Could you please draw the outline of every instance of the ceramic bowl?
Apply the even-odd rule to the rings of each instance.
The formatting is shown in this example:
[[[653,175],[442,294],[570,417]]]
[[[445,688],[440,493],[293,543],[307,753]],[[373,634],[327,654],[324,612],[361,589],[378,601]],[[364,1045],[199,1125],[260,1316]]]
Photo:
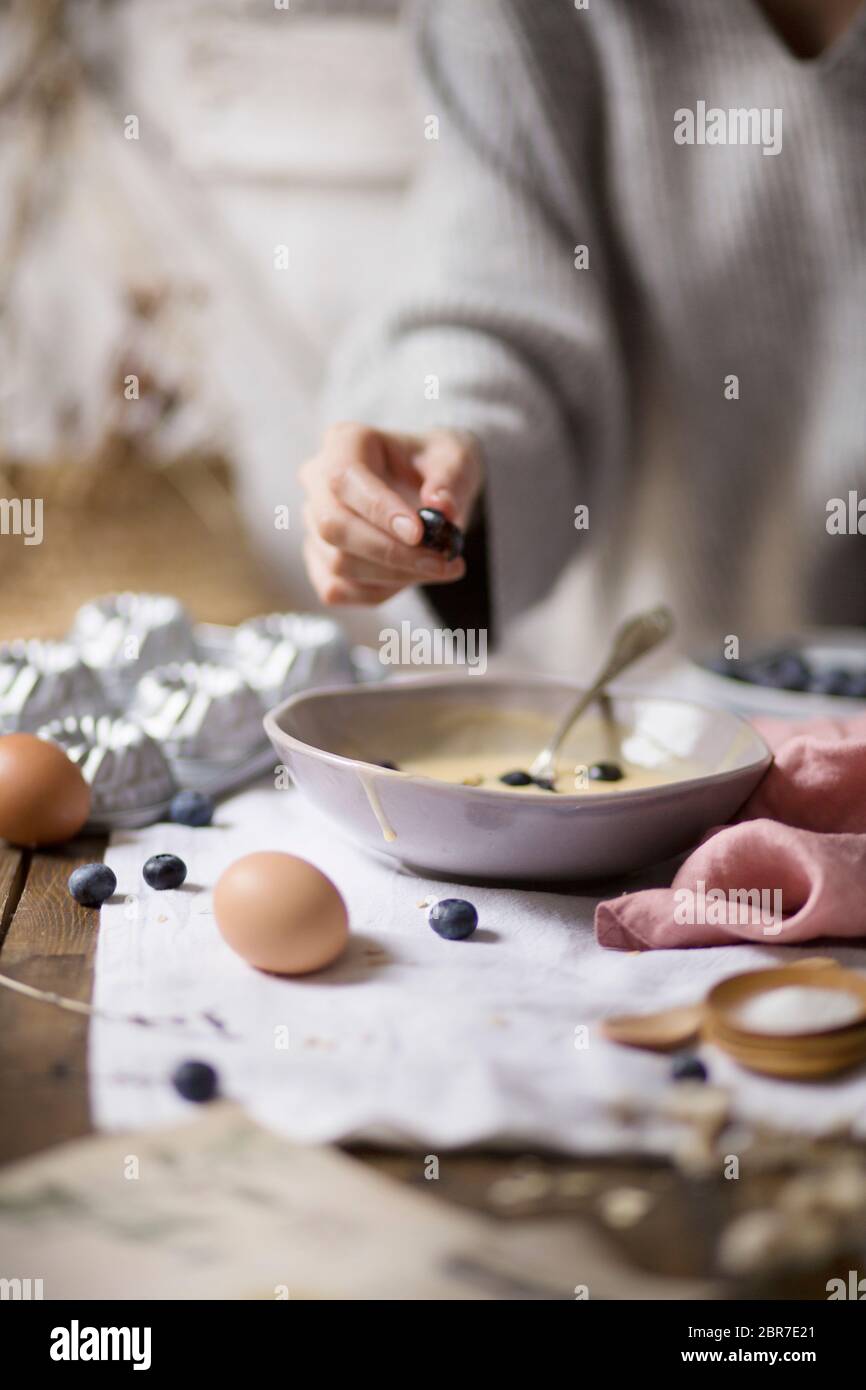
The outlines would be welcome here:
[[[265,727],[272,744],[302,793],[356,842],[416,869],[459,879],[535,880],[584,880],[631,872],[672,856],[697,842],[708,828],[726,822],[746,800],[770,764],[771,752],[753,728],[733,712],[657,696],[611,695],[609,711],[637,747],[659,750],[677,770],[673,781],[621,791],[518,794],[445,782],[376,765],[409,757],[421,733],[429,741],[431,729],[461,727],[464,721],[499,752],[505,768],[515,765],[509,747],[508,717],[530,713],[551,729],[581,688],[559,679],[542,677],[477,677],[399,677],[379,686],[320,689],[294,695],[265,716]],[[589,762],[611,754],[610,744],[595,747],[578,725],[570,737],[573,754]]]
[[[748,715],[770,715],[797,720],[823,716],[843,718],[854,716],[866,710],[866,699],[776,688],[753,683],[710,669],[697,655],[692,671],[695,679],[693,688],[681,693],[724,706]],[[860,677],[866,676],[866,635],[860,629],[804,629],[768,645],[767,653],[783,650],[797,653],[804,658],[816,677],[840,668]]]

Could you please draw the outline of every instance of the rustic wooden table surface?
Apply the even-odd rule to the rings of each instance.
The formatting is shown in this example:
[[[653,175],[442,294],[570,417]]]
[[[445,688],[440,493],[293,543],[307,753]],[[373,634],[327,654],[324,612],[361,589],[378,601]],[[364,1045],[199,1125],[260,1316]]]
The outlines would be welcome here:
[[[614,1256],[629,1268],[682,1278],[710,1277],[718,1234],[732,1215],[769,1199],[779,1178],[770,1172],[745,1175],[739,1182],[688,1178],[668,1165],[627,1160],[579,1161],[547,1155],[504,1156],[478,1153],[446,1157],[437,1183],[424,1182],[424,1154],[353,1150],[382,1171],[434,1194],[431,1200],[447,1200],[514,1221],[544,1218],[592,1224],[606,1233]],[[91,1133],[87,1078],[87,1018],[2,989],[0,1005],[0,1162],[7,1162]],[[104,838],[82,838],[57,850],[33,852],[0,846],[0,971],[36,987],[87,1002],[91,993],[99,915],[76,904],[67,891],[67,878],[76,865],[102,858]],[[650,1193],[652,1200],[645,1218],[630,1224],[605,1221],[605,1195],[624,1187]],[[826,1270],[818,1270],[759,1289],[771,1296],[825,1297]],[[556,1180],[564,1172],[571,1174],[567,1196]]]

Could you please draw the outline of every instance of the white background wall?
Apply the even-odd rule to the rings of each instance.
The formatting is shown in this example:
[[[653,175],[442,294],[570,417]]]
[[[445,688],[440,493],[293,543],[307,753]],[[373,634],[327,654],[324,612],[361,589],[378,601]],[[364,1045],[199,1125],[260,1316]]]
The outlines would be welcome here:
[[[0,173],[6,209],[27,208],[23,236],[10,210],[2,227],[9,300],[0,349],[0,443],[8,454],[31,459],[93,449],[118,409],[115,366],[131,344],[164,384],[180,387],[189,402],[152,440],[156,455],[212,441],[227,452],[238,472],[241,506],[260,551],[302,599],[309,598],[299,554],[300,520],[295,471],[317,438],[316,397],[331,345],[347,320],[386,280],[398,230],[399,205],[424,133],[412,100],[408,41],[390,3],[322,4],[291,0],[288,12],[264,0],[121,0],[108,6],[79,0],[67,7],[68,31],[34,51],[32,33],[6,16],[0,36],[5,83],[30,70],[37,90],[62,82],[63,117],[46,128],[39,100],[0,105]],[[130,317],[128,294],[132,287],[164,291],[163,308],[146,326]],[[292,507],[294,525],[288,536],[273,527],[273,507],[281,502]],[[274,269],[277,245],[288,247],[288,270]],[[138,140],[123,137],[127,117],[138,117]],[[381,611],[359,627],[378,631]]]

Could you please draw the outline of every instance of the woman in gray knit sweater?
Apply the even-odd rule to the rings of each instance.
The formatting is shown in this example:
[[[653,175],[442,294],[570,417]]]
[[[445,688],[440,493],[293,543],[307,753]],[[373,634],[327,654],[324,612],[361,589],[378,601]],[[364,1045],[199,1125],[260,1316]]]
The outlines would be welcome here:
[[[326,603],[375,604],[419,583],[450,622],[502,627],[537,603],[575,566],[590,572],[595,598],[610,617],[639,599],[669,598],[689,635],[766,632],[808,621],[866,623],[863,538],[866,533],[866,194],[862,137],[866,122],[866,2],[841,0],[430,0],[413,17],[424,99],[419,119],[421,167],[405,228],[405,257],[386,304],[373,304],[337,358],[326,408],[333,424],[305,469],[308,573]],[[419,505],[436,507],[470,531],[466,560],[447,561],[420,547]],[[849,501],[847,527],[831,526],[832,504]]]

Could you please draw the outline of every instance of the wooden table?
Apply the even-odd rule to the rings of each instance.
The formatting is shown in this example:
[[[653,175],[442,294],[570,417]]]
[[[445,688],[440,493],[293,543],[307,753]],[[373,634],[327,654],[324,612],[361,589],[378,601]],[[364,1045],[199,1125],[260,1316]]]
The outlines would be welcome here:
[[[518,1158],[482,1153],[448,1156],[441,1162],[439,1182],[424,1181],[424,1154],[353,1151],[395,1177],[430,1192],[432,1200],[447,1200],[515,1221],[543,1218],[596,1224],[606,1232],[624,1266],[671,1276],[698,1278],[710,1275],[718,1232],[734,1213],[767,1201],[780,1177],[773,1173],[746,1174],[738,1181],[688,1179],[667,1164],[628,1160],[582,1161],[541,1154]],[[0,1005],[0,1162],[7,1162],[91,1133],[87,1077],[87,1018],[2,989]],[[99,914],[75,904],[65,885],[74,866],[102,858],[104,838],[83,838],[54,851],[29,852],[0,846],[0,970],[29,984],[86,1002],[90,998]],[[605,1195],[625,1186],[651,1193],[653,1205],[645,1218],[621,1230],[604,1219]],[[794,1280],[751,1291],[786,1296],[825,1298],[826,1270],[815,1270]],[[527,1171],[543,1178],[528,1185],[537,1191],[523,1202],[510,1179]],[[565,1172],[573,1175],[571,1196],[557,1195],[555,1181],[545,1186],[544,1175],[555,1177]]]

